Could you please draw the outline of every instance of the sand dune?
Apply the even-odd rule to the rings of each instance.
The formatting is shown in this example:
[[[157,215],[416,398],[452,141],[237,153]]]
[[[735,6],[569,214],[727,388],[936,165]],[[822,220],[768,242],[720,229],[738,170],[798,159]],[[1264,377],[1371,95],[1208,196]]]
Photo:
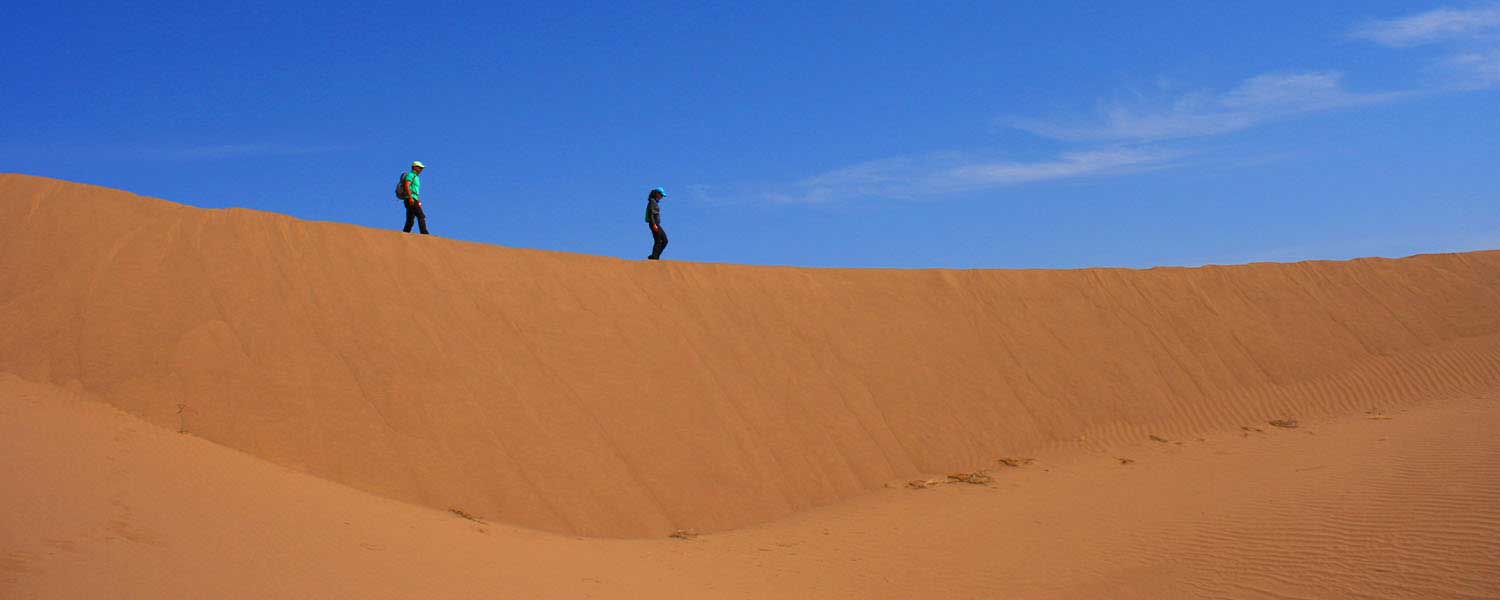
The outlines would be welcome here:
[[[992,485],[938,484],[922,489],[896,486],[764,524],[686,539],[586,539],[473,520],[356,491],[139,420],[67,390],[0,375],[0,514],[0,598],[364,598],[873,598],[1182,599],[1500,598],[1500,435],[1500,396],[1454,398],[1381,413],[1301,422],[1299,428],[1225,432],[1175,443],[1142,442],[1042,458],[1026,467],[995,469]]]
[[[18,175],[1,175],[0,328],[0,370],[27,381],[80,391],[157,425],[388,498],[538,530],[604,537],[660,537],[676,530],[724,532],[869,494],[895,481],[991,467],[997,457],[1134,443],[1153,435],[1174,441],[1281,418],[1316,419],[1486,392],[1500,383],[1500,251],[1332,262],[1137,270],[1005,271],[795,269],[667,262],[661,264],[507,248],[298,219],[247,210],[202,210],[103,188]]]

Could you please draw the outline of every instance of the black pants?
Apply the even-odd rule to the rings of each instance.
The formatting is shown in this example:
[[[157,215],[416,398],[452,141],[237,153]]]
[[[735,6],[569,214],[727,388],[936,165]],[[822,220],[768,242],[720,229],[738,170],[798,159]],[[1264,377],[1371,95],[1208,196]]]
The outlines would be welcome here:
[[[652,232],[654,241],[652,253],[648,258],[652,260],[658,260],[661,254],[668,244],[668,238],[664,228],[657,226],[652,228]]]
[[[406,216],[405,225],[403,231],[409,233],[412,229],[414,219],[418,222],[421,234],[428,234],[425,214],[420,204],[412,202],[405,203],[406,211]]]

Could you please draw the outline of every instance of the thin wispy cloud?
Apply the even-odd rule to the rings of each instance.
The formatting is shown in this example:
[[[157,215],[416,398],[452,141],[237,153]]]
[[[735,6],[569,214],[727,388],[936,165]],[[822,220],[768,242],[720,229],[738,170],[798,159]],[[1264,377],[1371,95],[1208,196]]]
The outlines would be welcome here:
[[[935,183],[966,189],[1008,185],[1041,181],[1079,178],[1090,176],[1120,174],[1138,171],[1145,168],[1162,168],[1169,161],[1182,156],[1178,152],[1129,149],[1071,152],[1051,161],[1035,162],[997,162],[963,165],[935,174]]]
[[[1394,48],[1407,48],[1432,44],[1446,50],[1447,56],[1434,61],[1432,71],[1440,75],[1436,85],[1446,91],[1483,89],[1500,86],[1500,3],[1467,9],[1444,8],[1393,19],[1369,21],[1357,27],[1350,33],[1350,37]]]
[[[1311,113],[1391,101],[1402,96],[1402,92],[1361,93],[1347,90],[1338,71],[1263,74],[1245,80],[1233,88],[1222,92],[1194,92],[1154,102],[1129,105],[1113,104],[1101,108],[1094,118],[1074,122],[1012,117],[1001,120],[1008,126],[1049,138],[1078,141],[1121,140],[1159,140],[1219,135],[1243,130],[1262,123],[1291,118]]]
[[[310,155],[347,151],[354,146],[324,144],[246,143],[195,145],[152,145],[148,146],[105,143],[98,144],[76,143],[29,143],[17,145],[0,144],[0,154],[57,155],[81,156],[85,155],[108,160],[151,160],[184,161],[264,158]]]
[[[1036,182],[1100,177],[1183,166],[1187,150],[1144,149],[1148,145],[1230,134],[1268,123],[1304,118],[1311,115],[1399,101],[1426,94],[1452,92],[1500,86],[1500,4],[1468,9],[1445,8],[1398,18],[1366,21],[1346,33],[1349,37],[1395,48],[1441,43],[1450,45],[1449,55],[1435,66],[1445,72],[1443,81],[1418,89],[1360,91],[1348,87],[1340,70],[1290,70],[1254,75],[1225,90],[1160,90],[1155,98],[1103,102],[1088,116],[1045,118],[1012,116],[999,119],[1002,125],[1052,139],[1096,146],[1062,154],[1053,159],[1039,161],[977,160],[953,153],[917,158],[893,158],[871,161],[833,170],[786,185],[776,185],[777,192],[749,195],[774,202],[824,203],[863,198],[922,198]]]
[[[1489,87],[1500,86],[1500,48],[1485,51],[1467,52],[1454,55],[1444,61],[1443,66],[1456,76],[1460,85],[1466,84],[1475,87]]]
[[[146,155],[173,160],[203,160],[218,159],[295,156],[317,154],[344,150],[344,147],[329,145],[305,145],[266,143],[242,143],[238,144],[219,144],[196,146],[153,148],[142,152]]]
[[[1365,40],[1392,47],[1406,47],[1448,41],[1489,37],[1500,34],[1500,4],[1466,9],[1444,8],[1393,19],[1367,21],[1353,29],[1349,34],[1352,38]]]
[[[782,191],[763,194],[766,200],[785,203],[825,203],[867,198],[920,199],[955,193],[990,189],[1035,182],[1067,180],[1132,173],[1170,167],[1183,153],[1165,150],[1127,148],[1066,153],[1053,159],[1039,161],[977,160],[950,154],[918,158],[894,158],[866,162],[826,172],[783,187]]]
[[[1072,141],[1148,141],[1215,136],[1241,131],[1261,124],[1292,119],[1311,114],[1395,101],[1422,94],[1449,92],[1500,86],[1500,3],[1467,9],[1444,8],[1397,18],[1367,21],[1350,30],[1349,37],[1397,48],[1441,43],[1457,50],[1434,65],[1441,79],[1419,90],[1361,92],[1345,87],[1341,71],[1271,72],[1246,79],[1232,89],[1217,92],[1203,91],[1165,96],[1152,101],[1102,104],[1090,118],[1048,119],[1009,116],[1000,120],[1004,125],[1049,138]]]

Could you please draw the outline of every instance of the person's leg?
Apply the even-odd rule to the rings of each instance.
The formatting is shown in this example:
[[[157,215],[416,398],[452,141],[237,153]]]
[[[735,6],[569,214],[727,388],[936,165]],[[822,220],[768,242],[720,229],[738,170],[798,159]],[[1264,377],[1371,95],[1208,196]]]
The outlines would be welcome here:
[[[655,259],[659,259],[662,253],[668,244],[668,238],[663,227],[657,226],[653,231],[654,243],[651,258]]]
[[[409,233],[412,229],[415,216],[412,205],[408,203],[405,205],[406,211],[405,223],[403,231]]]
[[[429,234],[427,227],[425,213],[423,209],[420,205],[416,205],[415,212],[421,234],[425,235]]]

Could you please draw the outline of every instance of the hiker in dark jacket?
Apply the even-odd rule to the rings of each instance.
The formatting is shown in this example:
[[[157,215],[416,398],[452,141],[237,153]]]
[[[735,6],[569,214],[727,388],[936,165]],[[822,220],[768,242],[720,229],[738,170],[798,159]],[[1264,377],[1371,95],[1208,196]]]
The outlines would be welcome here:
[[[661,254],[668,244],[668,237],[661,225],[661,220],[659,202],[665,195],[664,190],[659,187],[653,189],[649,192],[645,215],[645,220],[650,227],[654,241],[652,252],[647,258],[651,260],[659,260]]]
[[[425,165],[420,161],[414,161],[411,166],[411,170],[404,174],[397,194],[404,202],[406,213],[404,232],[411,232],[414,219],[419,225],[420,233],[425,235],[429,233],[427,228],[425,215],[420,199],[420,173],[425,169]]]

